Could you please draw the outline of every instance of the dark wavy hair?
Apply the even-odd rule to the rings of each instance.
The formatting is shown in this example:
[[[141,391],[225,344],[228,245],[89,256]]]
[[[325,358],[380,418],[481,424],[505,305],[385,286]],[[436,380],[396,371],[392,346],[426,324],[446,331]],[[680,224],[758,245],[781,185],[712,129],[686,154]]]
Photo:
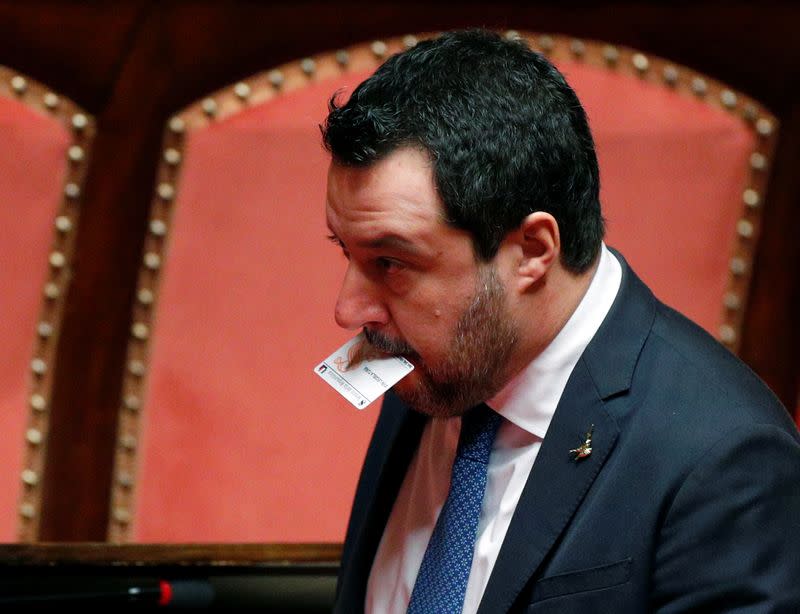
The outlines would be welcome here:
[[[576,272],[587,270],[597,255],[605,230],[599,203],[599,173],[593,141],[584,111],[577,97],[556,68],[522,41],[505,39],[487,30],[466,30],[446,33],[389,58],[374,74],[359,85],[344,106],[337,102],[338,92],[330,99],[327,119],[321,127],[324,145],[337,165],[367,166],[402,146],[423,147],[431,156],[437,188],[444,204],[447,223],[470,232],[477,257],[486,262],[494,257],[504,237],[534,211],[545,211],[554,216],[560,229],[563,265]]]

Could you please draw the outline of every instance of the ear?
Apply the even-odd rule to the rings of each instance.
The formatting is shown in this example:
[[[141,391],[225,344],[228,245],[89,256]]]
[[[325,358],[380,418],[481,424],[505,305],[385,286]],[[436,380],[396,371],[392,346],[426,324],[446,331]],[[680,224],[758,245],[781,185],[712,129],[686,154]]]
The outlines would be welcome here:
[[[560,237],[558,223],[552,215],[541,211],[537,211],[525,217],[515,234],[518,247],[517,253],[520,257],[517,268],[517,285],[520,292],[525,292],[544,278],[551,267],[560,260]]]

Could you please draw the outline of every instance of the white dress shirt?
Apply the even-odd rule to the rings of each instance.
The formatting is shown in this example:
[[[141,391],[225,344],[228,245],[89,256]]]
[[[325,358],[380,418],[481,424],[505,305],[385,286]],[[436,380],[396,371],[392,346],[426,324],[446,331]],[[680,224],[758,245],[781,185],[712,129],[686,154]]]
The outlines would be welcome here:
[[[488,467],[487,484],[478,525],[474,555],[462,613],[471,614],[477,610],[521,494],[570,374],[611,307],[621,283],[621,265],[603,244],[599,265],[587,291],[572,316],[548,347],[487,403],[504,418],[494,443]],[[461,418],[430,420],[423,431],[418,449],[411,463],[394,505],[375,557],[368,582],[365,609],[366,614],[404,614],[430,537],[449,490],[450,476],[460,433]]]

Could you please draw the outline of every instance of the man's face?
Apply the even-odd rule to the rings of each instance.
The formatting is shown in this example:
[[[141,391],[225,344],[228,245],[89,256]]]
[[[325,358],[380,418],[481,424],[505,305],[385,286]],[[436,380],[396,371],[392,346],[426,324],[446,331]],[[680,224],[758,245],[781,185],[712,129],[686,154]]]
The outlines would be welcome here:
[[[493,396],[508,379],[507,367],[517,339],[516,330],[506,308],[506,288],[493,263],[477,264],[469,234],[445,224],[443,206],[436,190],[428,156],[418,149],[402,148],[366,168],[353,168],[332,164],[328,174],[327,219],[334,240],[340,244],[349,262],[334,312],[338,325],[353,330],[363,328],[371,345],[366,353],[379,352],[402,355],[414,364],[416,369],[393,388],[397,394],[418,411],[436,416],[459,415],[477,403]]]

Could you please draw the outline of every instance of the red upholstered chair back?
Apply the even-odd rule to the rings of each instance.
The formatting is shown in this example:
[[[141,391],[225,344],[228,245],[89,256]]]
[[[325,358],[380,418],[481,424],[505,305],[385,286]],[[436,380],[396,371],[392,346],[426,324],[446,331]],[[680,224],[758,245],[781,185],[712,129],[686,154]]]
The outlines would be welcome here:
[[[111,541],[187,541],[336,542],[342,539],[358,471],[377,412],[377,404],[358,413],[311,372],[314,366],[350,335],[337,329],[332,314],[344,264],[337,250],[325,241],[324,202],[327,156],[321,147],[318,125],[325,118],[327,98],[341,88],[349,92],[389,54],[416,43],[412,36],[307,58],[267,71],[198,101],[171,119],[165,131],[163,155],[140,275],[119,418],[119,436],[109,533]],[[757,102],[689,69],[627,49],[553,36],[525,35],[534,47],[551,56],[585,103],[598,145],[609,244],[618,248],[661,298],[685,312],[736,351],[776,122]]]
[[[48,412],[56,343],[60,327],[63,300],[70,279],[73,239],[78,220],[78,206],[85,168],[94,131],[93,119],[72,102],[16,71],[0,66],[0,231],[0,286],[4,289],[0,306],[0,337],[3,347],[0,357],[0,513],[0,542],[37,540],[48,421]]]

